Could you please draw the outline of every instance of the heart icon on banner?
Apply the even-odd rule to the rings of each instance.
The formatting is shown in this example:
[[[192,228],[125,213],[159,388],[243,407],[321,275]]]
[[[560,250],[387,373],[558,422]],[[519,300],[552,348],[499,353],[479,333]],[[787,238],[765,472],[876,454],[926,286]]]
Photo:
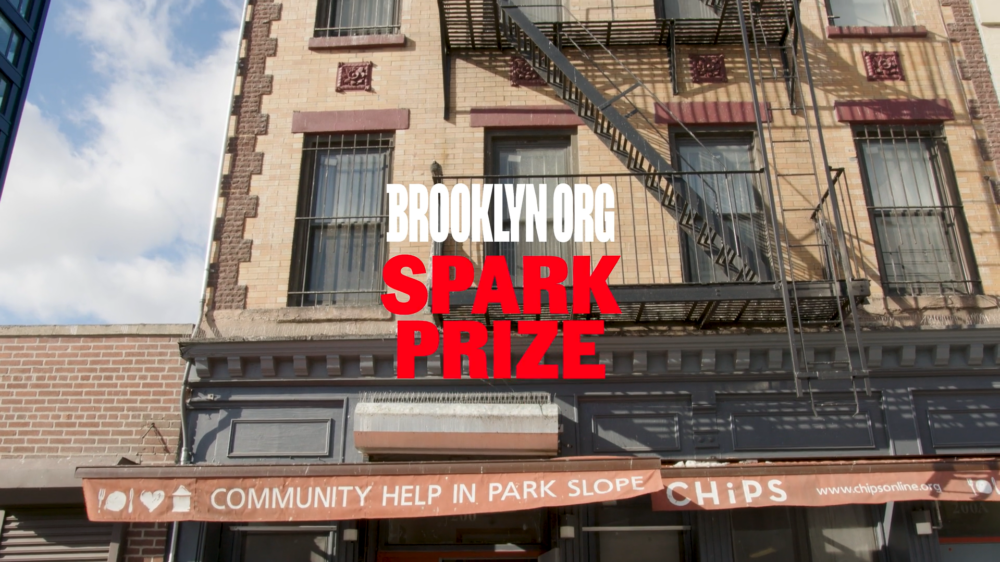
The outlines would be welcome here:
[[[154,492],[143,491],[139,496],[141,503],[145,505],[150,512],[151,512],[165,500],[165,493],[159,490]]]

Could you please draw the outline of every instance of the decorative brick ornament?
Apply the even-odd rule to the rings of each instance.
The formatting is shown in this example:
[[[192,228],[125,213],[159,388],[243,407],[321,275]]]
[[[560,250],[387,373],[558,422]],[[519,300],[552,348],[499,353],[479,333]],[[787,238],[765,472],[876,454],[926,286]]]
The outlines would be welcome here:
[[[900,57],[898,52],[870,52],[866,51],[863,53],[866,70],[866,73],[869,81],[901,81],[905,80],[901,64]]]
[[[689,56],[692,79],[694,83],[724,83],[728,82],[724,56],[723,54],[714,54],[712,55],[691,55]]]
[[[518,55],[513,55],[510,60],[509,77],[512,86],[541,86],[545,85],[545,81],[539,76],[528,62]]]
[[[338,68],[336,88],[336,92],[355,91],[372,91],[373,62],[359,62],[357,63],[338,63]]]

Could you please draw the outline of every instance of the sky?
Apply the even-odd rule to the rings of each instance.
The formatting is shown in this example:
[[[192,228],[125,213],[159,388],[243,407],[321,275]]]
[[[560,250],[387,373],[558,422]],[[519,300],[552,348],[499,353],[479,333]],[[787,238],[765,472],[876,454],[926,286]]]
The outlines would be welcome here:
[[[193,323],[197,319],[213,200],[217,187],[219,159],[224,140],[242,0],[52,0],[0,204],[0,324]]]

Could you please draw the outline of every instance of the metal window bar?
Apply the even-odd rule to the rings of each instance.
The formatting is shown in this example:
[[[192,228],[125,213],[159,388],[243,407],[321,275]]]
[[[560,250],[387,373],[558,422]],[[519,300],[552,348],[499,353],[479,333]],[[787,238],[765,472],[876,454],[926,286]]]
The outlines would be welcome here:
[[[400,0],[321,0],[318,5],[314,37],[337,37],[367,35],[386,35],[400,33]]]
[[[394,137],[392,133],[340,135],[310,135],[305,138],[299,200],[295,229],[294,253],[288,298],[288,306],[318,306],[325,305],[374,306],[385,291],[381,271],[386,258],[387,203],[384,196],[385,185],[390,182]]]
[[[968,242],[963,208],[958,198],[945,138],[940,128],[910,128],[894,126],[856,127],[855,134],[869,214],[875,236],[876,251],[884,290],[888,295],[966,295],[981,292]]]

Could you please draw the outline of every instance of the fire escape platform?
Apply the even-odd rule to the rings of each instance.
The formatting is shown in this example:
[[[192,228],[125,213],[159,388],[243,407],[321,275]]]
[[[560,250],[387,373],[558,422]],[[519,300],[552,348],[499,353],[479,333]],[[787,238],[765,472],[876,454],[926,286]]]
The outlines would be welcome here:
[[[537,22],[536,26],[556,45],[575,45],[581,47],[668,46],[675,45],[741,45],[741,30],[733,1],[720,19],[667,19]],[[445,47],[450,51],[494,51],[512,48],[499,28],[499,8],[495,0],[439,0]],[[760,41],[772,45],[783,45],[788,35],[788,23],[790,16],[783,2],[765,2],[761,4],[757,27]]]
[[[441,320],[513,321],[536,320],[602,320],[616,324],[647,324],[719,327],[730,325],[769,327],[785,327],[785,320],[781,287],[776,283],[749,283],[726,282],[702,284],[612,285],[611,290],[622,312],[609,315],[599,313],[595,304],[591,314],[504,314],[498,305],[490,305],[487,314],[472,314],[472,307],[477,292],[473,289],[451,294],[451,314],[441,315]],[[790,292],[797,297],[792,301],[793,313],[799,317],[804,326],[833,326],[839,323],[842,311],[849,307],[846,281],[799,281],[790,284]],[[870,282],[864,279],[850,282],[858,305],[870,295]],[[523,290],[516,288],[518,302],[523,303]],[[547,293],[542,293],[542,308],[547,307]],[[567,288],[567,298],[572,309],[572,291]]]

